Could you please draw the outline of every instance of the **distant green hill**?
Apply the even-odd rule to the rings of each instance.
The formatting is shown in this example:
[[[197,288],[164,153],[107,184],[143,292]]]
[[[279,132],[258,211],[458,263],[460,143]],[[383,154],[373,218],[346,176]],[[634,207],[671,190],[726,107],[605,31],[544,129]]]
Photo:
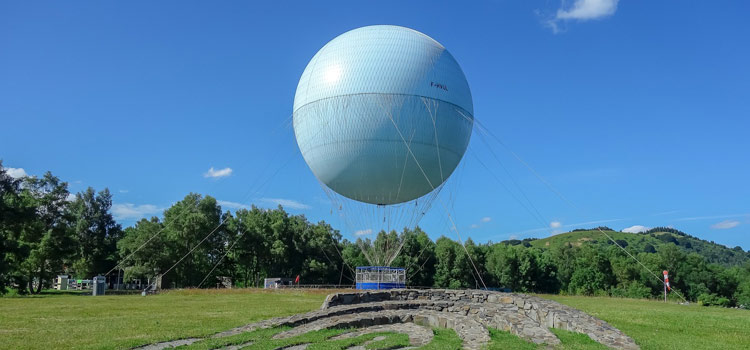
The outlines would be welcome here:
[[[750,252],[746,252],[740,247],[730,248],[712,241],[706,241],[671,228],[656,228],[643,233],[632,233],[618,232],[607,228],[605,232],[632,253],[646,252],[651,253],[659,251],[660,247],[667,245],[675,245],[689,253],[694,252],[704,257],[710,262],[728,266],[742,265],[750,260]],[[552,236],[542,239],[527,239],[523,241],[514,241],[526,245],[539,248],[551,248],[560,246],[568,243],[576,246],[587,244],[609,245],[613,244],[603,233],[595,229],[590,230],[577,230]]]

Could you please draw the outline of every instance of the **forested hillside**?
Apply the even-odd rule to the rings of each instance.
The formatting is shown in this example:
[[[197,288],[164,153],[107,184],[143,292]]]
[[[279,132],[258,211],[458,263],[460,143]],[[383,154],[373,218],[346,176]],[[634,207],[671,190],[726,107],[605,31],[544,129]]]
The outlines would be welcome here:
[[[630,233],[614,231],[606,227],[601,228],[622,246],[635,253],[641,252],[654,253],[665,245],[672,245],[687,253],[696,253],[704,257],[708,262],[720,264],[727,267],[741,265],[750,261],[750,252],[746,252],[739,246],[732,248],[710,241],[706,241],[671,228],[661,227],[654,228],[642,233]],[[538,248],[558,247],[562,245],[569,244],[576,246],[586,244],[609,245],[614,244],[603,233],[596,229],[578,229],[571,232],[563,233],[546,238],[525,240],[531,246]]]

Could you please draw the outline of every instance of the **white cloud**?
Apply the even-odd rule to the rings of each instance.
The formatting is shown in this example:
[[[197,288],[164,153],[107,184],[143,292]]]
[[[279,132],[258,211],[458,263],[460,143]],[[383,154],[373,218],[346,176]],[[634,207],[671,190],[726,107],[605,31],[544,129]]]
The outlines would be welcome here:
[[[561,7],[557,11],[554,17],[545,21],[545,24],[551,28],[555,34],[560,32],[559,23],[562,21],[574,20],[583,21],[599,19],[613,15],[616,11],[619,0],[575,0],[570,6],[566,6],[566,2],[562,1]]]
[[[76,195],[72,193],[69,193],[66,198],[66,201],[71,202],[75,200],[76,199]]]
[[[204,177],[209,178],[219,178],[229,176],[231,175],[233,170],[232,169],[228,167],[223,169],[214,169],[214,167],[211,167],[205,174],[204,172]]]
[[[249,205],[244,204],[236,202],[229,201],[217,200],[217,204],[218,204],[224,208],[237,209],[251,209],[251,206]]]
[[[260,201],[276,205],[280,205],[285,208],[296,209],[298,210],[311,209],[311,206],[308,205],[295,200],[290,199],[276,198],[260,198]]]
[[[573,19],[578,20],[586,20],[597,19],[613,15],[617,8],[618,0],[577,0],[568,9],[560,8],[557,12],[556,19],[561,20]]]
[[[552,221],[549,226],[551,227],[549,228],[558,228],[562,227],[562,223],[558,221]]]
[[[22,168],[5,168],[6,171],[8,175],[16,179],[28,176],[24,169]]]
[[[126,203],[122,204],[113,204],[112,209],[113,214],[116,219],[139,219],[145,217],[159,214],[163,209],[150,204],[138,205],[130,203]]]
[[[735,220],[727,220],[716,223],[710,227],[713,229],[730,229],[736,227],[740,225],[740,222]]]
[[[516,239],[520,238],[516,235],[510,235],[509,239],[513,240]]]
[[[640,233],[648,231],[651,228],[646,227],[642,225],[633,225],[635,226],[628,227],[623,229],[622,232],[631,233]]]
[[[359,230],[355,232],[354,233],[355,236],[359,236],[368,235],[372,233],[372,229],[366,229],[364,230]]]
[[[129,192],[129,190],[125,189],[121,189],[117,192],[124,194]]]
[[[492,218],[488,216],[486,217],[482,217],[479,221],[478,223],[471,224],[469,227],[472,229],[476,229],[481,227],[482,225],[483,224],[488,223],[492,221]]]

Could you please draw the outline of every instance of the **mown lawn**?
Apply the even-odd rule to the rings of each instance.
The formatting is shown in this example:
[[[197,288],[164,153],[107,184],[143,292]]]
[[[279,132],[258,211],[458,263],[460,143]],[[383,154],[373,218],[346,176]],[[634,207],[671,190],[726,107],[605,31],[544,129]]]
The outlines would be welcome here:
[[[262,290],[202,291],[189,290],[171,292],[145,297],[139,295],[94,297],[79,295],[46,295],[38,297],[24,297],[0,298],[0,349],[122,349],[155,342],[192,337],[200,337],[263,319],[318,309],[328,291],[285,291],[267,292]],[[546,295],[542,296],[585,311],[610,323],[632,337],[644,349],[748,349],[750,345],[750,311],[659,303],[654,301],[592,297]],[[538,349],[535,346],[507,333],[493,330],[491,349]],[[603,349],[585,336],[563,331],[555,331],[567,349]],[[456,339],[454,335],[439,330],[434,342],[424,349],[455,349]],[[398,342],[400,338],[392,338],[387,341]]]
[[[541,296],[581,310],[608,322],[631,337],[644,349],[750,349],[750,310],[732,309],[700,306],[696,304],[686,305],[650,300],[622,299],[621,298],[542,295]]]
[[[98,297],[79,295],[50,295],[31,297],[0,298],[0,349],[117,349],[128,348],[149,343],[189,337],[200,337],[263,319],[305,312],[319,308],[327,292],[302,292],[288,291],[272,293],[255,290],[213,291],[177,291],[144,297],[137,295],[106,296]]]

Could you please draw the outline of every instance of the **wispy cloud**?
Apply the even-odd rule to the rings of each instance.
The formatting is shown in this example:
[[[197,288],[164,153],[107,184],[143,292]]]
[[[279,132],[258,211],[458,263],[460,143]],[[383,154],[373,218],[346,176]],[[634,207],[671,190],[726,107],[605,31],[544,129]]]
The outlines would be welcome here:
[[[642,225],[634,225],[630,227],[628,227],[623,229],[622,232],[631,233],[641,233],[649,230],[650,228],[647,227]]]
[[[552,221],[549,226],[551,228],[558,228],[562,227],[562,223],[558,221]]]
[[[605,220],[600,220],[584,222],[569,224],[562,225],[557,228],[583,228],[584,226],[598,224],[614,222],[626,220],[627,219],[607,219]],[[560,230],[556,230],[550,231],[552,222],[549,227],[543,227],[537,228],[521,231],[509,233],[509,235],[522,235],[531,233],[542,232],[546,231],[554,234],[562,232]]]
[[[66,201],[71,202],[75,200],[76,199],[76,195],[72,193],[69,193],[66,198]]]
[[[616,11],[619,0],[577,0],[569,7],[565,8],[564,4],[557,12],[556,19],[565,20],[573,19],[576,20],[587,20],[598,19],[613,15]]]
[[[5,168],[5,169],[8,175],[16,179],[21,178],[28,176],[26,172],[23,168],[9,168]]]
[[[259,200],[263,202],[269,203],[275,205],[280,205],[285,208],[295,209],[298,210],[311,209],[311,206],[292,199],[274,198],[260,198]]]
[[[120,192],[118,193],[124,194],[129,192],[129,190],[125,189],[121,189],[117,191]]]
[[[471,224],[469,227],[472,229],[477,229],[481,227],[484,224],[488,223],[492,221],[492,218],[488,216],[484,217],[482,217],[479,221],[479,222]]]
[[[588,181],[592,179],[609,178],[618,176],[627,173],[621,169],[612,167],[602,167],[600,168],[579,169],[568,172],[563,173],[557,177],[563,180]]]
[[[251,207],[252,206],[241,203],[229,201],[219,200],[217,200],[217,204],[224,208],[235,209],[251,209]]]
[[[740,222],[735,220],[725,220],[720,222],[719,222],[711,226],[712,229],[730,229],[736,227],[740,225]]]
[[[668,211],[656,213],[652,214],[651,216],[661,216],[673,214],[680,212],[679,210],[670,210],[672,211]]]
[[[233,170],[232,169],[228,167],[221,169],[214,169],[214,167],[211,167],[205,174],[204,172],[204,177],[209,178],[219,178],[229,176],[231,175]]]
[[[556,33],[561,31],[559,24],[562,22],[571,20],[584,21],[600,19],[612,16],[616,11],[619,0],[576,0],[570,5],[566,5],[566,1],[561,1],[561,6],[552,18],[545,21],[545,24],[551,28]]]
[[[549,231],[549,229],[548,227],[544,227],[542,228],[538,228],[530,229],[522,231],[519,231],[515,232],[509,234],[511,235],[522,235],[532,233],[547,231]]]
[[[368,235],[372,233],[372,229],[365,229],[363,230],[359,230],[354,232],[354,235],[357,236],[361,236]]]
[[[717,219],[732,218],[748,216],[750,216],[750,213],[745,213],[743,214],[728,214],[724,215],[706,216],[685,217],[676,219],[672,220],[674,221],[687,221],[708,220]]]
[[[627,219],[614,219],[600,220],[584,222],[571,224],[570,225],[566,225],[563,227],[568,227],[579,226],[597,224],[607,223],[621,221],[622,221]]]
[[[298,210],[311,209],[311,206],[292,199],[274,198],[258,198],[253,201],[260,207],[275,207],[279,205],[285,208]],[[251,209],[253,205],[238,202],[223,200],[217,200],[217,204],[224,208],[233,209],[235,210],[240,209]],[[258,204],[262,202],[262,205]]]
[[[121,220],[124,219],[139,219],[144,217],[156,215],[160,213],[164,209],[150,204],[137,205],[130,203],[124,203],[122,204],[113,204],[112,209],[113,216],[117,219]]]

